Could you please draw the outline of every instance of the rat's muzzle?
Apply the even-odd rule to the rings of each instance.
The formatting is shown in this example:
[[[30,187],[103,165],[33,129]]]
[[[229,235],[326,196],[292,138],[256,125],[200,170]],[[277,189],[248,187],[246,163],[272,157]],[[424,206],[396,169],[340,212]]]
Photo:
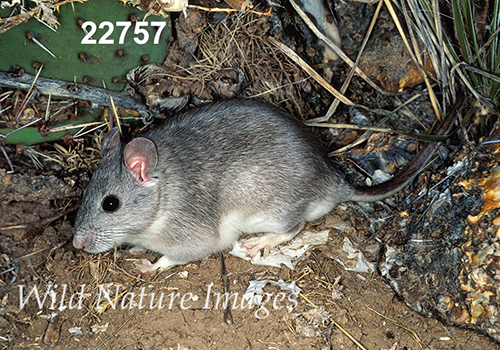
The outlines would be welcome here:
[[[92,250],[92,248],[94,244],[95,238],[95,234],[91,233],[92,232],[88,232],[84,234],[74,234],[73,243],[74,247],[78,249],[87,250],[87,251]]]

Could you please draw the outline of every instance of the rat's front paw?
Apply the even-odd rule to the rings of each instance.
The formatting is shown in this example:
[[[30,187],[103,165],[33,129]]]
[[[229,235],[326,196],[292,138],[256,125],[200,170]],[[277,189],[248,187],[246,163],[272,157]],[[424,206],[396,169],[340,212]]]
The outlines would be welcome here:
[[[133,246],[127,250],[128,253],[132,255],[138,255],[142,254],[147,250],[138,246]],[[145,258],[144,260],[146,260]]]
[[[175,262],[174,262],[167,258],[166,256],[162,256],[156,263],[152,264],[149,260],[145,259],[141,259],[137,264],[138,269],[142,273],[151,273],[149,274],[155,273],[158,269],[161,271],[168,269],[174,266],[180,264]]]
[[[156,272],[157,268],[153,268],[154,264],[152,264],[149,260],[145,259],[141,259],[136,265],[139,271],[144,274],[152,274]]]

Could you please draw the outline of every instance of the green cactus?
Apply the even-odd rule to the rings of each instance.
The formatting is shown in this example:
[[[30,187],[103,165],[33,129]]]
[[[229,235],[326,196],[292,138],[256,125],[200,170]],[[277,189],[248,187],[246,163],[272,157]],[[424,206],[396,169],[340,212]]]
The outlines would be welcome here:
[[[2,138],[2,143],[7,145],[10,144],[21,144],[29,146],[46,142],[58,141],[67,135],[74,135],[82,129],[81,125],[99,120],[102,116],[102,110],[98,108],[94,109],[82,108],[78,119],[59,122],[50,125],[51,132],[42,135],[39,131],[38,127],[28,127],[8,128],[0,129],[0,134],[7,136]],[[64,129],[60,131],[53,131],[58,128]]]
[[[94,0],[84,3],[71,3],[60,6],[60,13],[54,12],[60,25],[55,32],[34,18],[11,29],[0,35],[0,71],[9,72],[16,66],[23,68],[27,73],[36,74],[36,68],[43,65],[41,76],[71,82],[83,83],[116,91],[122,91],[126,83],[126,74],[133,68],[146,63],[162,63],[165,57],[171,31],[169,18],[151,15],[146,18],[148,25],[144,26],[137,21],[144,18],[145,12],[118,1],[110,0]],[[96,44],[81,44],[86,35],[80,24],[86,21],[95,23],[96,31],[89,40],[96,40]],[[100,40],[106,39],[105,34],[110,26],[99,27],[104,22],[110,22],[114,27],[107,40],[114,40],[113,44],[99,44]],[[117,22],[127,22],[131,24],[123,38],[123,44],[119,43],[124,26],[117,26]],[[13,9],[0,9],[0,18],[6,18]],[[160,33],[159,26],[152,26],[152,22],[162,22],[166,24]],[[47,48],[55,57],[36,44],[33,38]],[[150,38],[142,44],[136,42],[144,39],[146,33]],[[86,25],[87,32],[92,30],[91,25]],[[158,31],[160,35],[156,39]],[[157,39],[158,43],[153,43]]]

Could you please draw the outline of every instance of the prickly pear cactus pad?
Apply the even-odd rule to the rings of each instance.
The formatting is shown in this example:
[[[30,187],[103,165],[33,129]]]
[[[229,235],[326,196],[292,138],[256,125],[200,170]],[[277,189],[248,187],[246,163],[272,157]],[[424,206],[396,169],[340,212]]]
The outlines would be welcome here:
[[[55,30],[35,18],[20,24],[0,34],[0,71],[9,72],[17,65],[30,74],[36,74],[38,68],[44,65],[40,76],[72,82],[83,83],[120,92],[125,86],[127,73],[133,68],[148,63],[162,63],[165,58],[171,32],[170,19],[159,16],[151,15],[144,20],[146,13],[122,2],[113,0],[93,0],[84,3],[74,2],[62,5],[53,14],[57,19],[58,24]],[[11,15],[13,8],[0,9],[0,18],[5,19]],[[35,2],[28,2],[35,6]]]

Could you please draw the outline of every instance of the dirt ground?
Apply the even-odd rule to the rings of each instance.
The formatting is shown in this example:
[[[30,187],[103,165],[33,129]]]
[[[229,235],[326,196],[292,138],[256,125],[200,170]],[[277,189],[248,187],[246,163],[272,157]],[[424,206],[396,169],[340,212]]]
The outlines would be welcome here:
[[[0,332],[2,349],[94,349],[99,348],[122,349],[357,349],[351,337],[368,349],[496,349],[500,347],[486,336],[473,331],[444,325],[438,320],[423,317],[408,308],[377,273],[359,273],[346,271],[334,258],[338,256],[349,265],[346,254],[341,251],[343,238],[356,236],[331,228],[328,243],[311,249],[293,271],[286,267],[278,268],[252,265],[247,261],[224,254],[231,296],[231,323],[226,322],[221,301],[217,306],[217,294],[223,291],[220,269],[220,256],[213,256],[191,264],[174,268],[151,277],[139,274],[132,262],[138,258],[124,253],[114,261],[112,254],[90,255],[73,248],[70,239],[70,221],[63,219],[45,228],[42,234],[33,238],[25,236],[26,229],[3,230],[0,246],[3,260],[26,257],[18,263],[17,278],[11,285],[0,288]],[[0,226],[33,222],[52,216],[57,212],[53,207],[37,203],[3,202]],[[303,290],[296,300],[273,286],[264,287],[270,298],[266,308],[242,304],[242,297],[250,280],[294,281]],[[111,306],[99,315],[95,309],[99,291],[111,284],[110,299],[123,292],[132,293],[117,302],[115,310]],[[333,221],[337,227],[351,224],[341,219],[349,208],[343,206],[310,229],[321,229]],[[27,296],[36,287],[43,305],[39,307],[34,294]],[[2,280],[7,281],[13,274],[3,274]],[[157,303],[164,294],[163,308]],[[151,292],[156,294],[151,306]],[[154,260],[155,254],[145,254]]]

